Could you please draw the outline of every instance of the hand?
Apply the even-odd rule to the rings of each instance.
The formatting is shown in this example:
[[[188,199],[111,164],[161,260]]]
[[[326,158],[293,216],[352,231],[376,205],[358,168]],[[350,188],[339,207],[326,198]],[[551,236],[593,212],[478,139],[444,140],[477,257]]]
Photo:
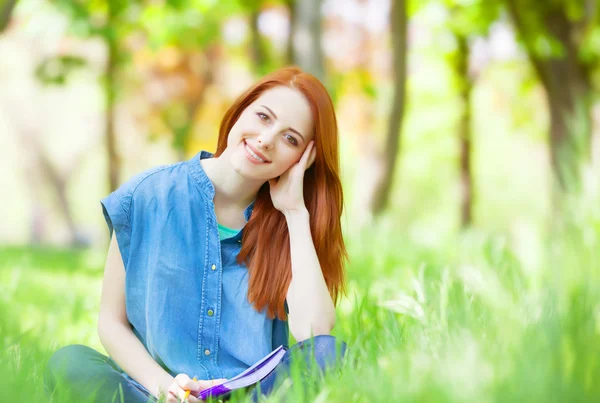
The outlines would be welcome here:
[[[166,402],[169,403],[178,403],[184,401],[186,391],[192,391],[187,399],[188,403],[195,403],[201,401],[195,397],[200,392],[213,386],[225,382],[227,379],[201,380],[195,381],[185,374],[178,374],[175,378],[172,384],[168,387]]]
[[[305,205],[303,195],[303,181],[305,171],[314,163],[316,156],[316,151],[313,140],[307,146],[302,156],[298,162],[293,165],[277,179],[273,179],[269,180],[271,198],[275,208],[285,214],[291,211],[305,209]]]

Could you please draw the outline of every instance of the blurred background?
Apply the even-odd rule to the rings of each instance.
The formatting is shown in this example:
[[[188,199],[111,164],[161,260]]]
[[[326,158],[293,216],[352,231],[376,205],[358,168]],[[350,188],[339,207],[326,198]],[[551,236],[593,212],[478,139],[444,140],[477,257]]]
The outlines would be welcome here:
[[[363,365],[349,369],[345,383],[365,378],[385,386],[377,393],[362,384],[337,390],[333,380],[327,396],[333,400],[408,398],[481,401],[521,399],[570,401],[600,398],[598,354],[600,350],[600,300],[597,286],[600,269],[600,9],[597,0],[423,0],[229,0],[0,0],[0,160],[2,204],[0,215],[1,345],[12,381],[0,386],[12,390],[29,376],[39,381],[43,362],[57,346],[78,342],[101,348],[94,330],[108,236],[99,201],[131,176],[150,167],[189,159],[201,150],[215,151],[221,117],[234,98],[263,74],[292,63],[322,79],[334,100],[340,129],[342,177],[345,191],[344,229],[350,251],[348,296],[342,301],[336,332],[355,345],[354,353],[368,357]],[[400,376],[404,386],[387,387]]]
[[[559,148],[578,151],[590,164],[598,149],[594,128],[600,112],[595,106],[600,38],[594,1],[569,1],[548,7],[522,0],[489,2],[444,0],[418,2],[379,0],[216,1],[204,0],[142,1],[3,0],[0,43],[0,163],[6,175],[3,180],[4,208],[0,210],[0,243],[91,246],[106,242],[107,235],[98,200],[134,174],[152,166],[190,158],[202,149],[214,151],[221,117],[232,100],[259,77],[283,65],[296,64],[322,79],[335,100],[340,126],[347,210],[365,222],[387,210],[400,226],[425,232],[417,237],[433,239],[472,225],[485,229],[506,231],[524,223],[537,222],[550,213],[552,175],[574,153],[559,154]],[[558,177],[562,185],[574,181],[571,168]]]

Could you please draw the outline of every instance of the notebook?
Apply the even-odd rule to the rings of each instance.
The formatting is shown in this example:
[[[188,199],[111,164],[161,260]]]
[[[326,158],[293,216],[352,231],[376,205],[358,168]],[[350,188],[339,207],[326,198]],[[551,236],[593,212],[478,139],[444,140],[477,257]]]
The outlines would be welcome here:
[[[281,361],[287,350],[286,347],[282,345],[263,358],[245,371],[223,383],[201,391],[196,397],[203,400],[213,397],[218,397],[226,395],[235,390],[245,388],[253,385],[259,382],[269,375]]]

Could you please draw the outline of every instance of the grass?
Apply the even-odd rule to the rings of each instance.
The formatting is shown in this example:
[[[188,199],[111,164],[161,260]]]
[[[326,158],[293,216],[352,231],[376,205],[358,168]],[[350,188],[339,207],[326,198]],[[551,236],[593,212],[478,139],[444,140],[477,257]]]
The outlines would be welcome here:
[[[348,361],[342,371],[328,374],[321,388],[305,390],[286,383],[269,401],[433,401],[437,402],[540,401],[600,401],[600,218],[599,203],[589,200],[572,207],[567,219],[555,228],[552,235],[530,228],[528,233],[537,235],[522,238],[469,231],[427,246],[416,243],[410,235],[384,223],[376,223],[368,230],[348,239],[351,261],[348,274],[348,295],[340,304],[334,334],[349,343]],[[43,367],[50,356],[59,346],[76,343],[87,344],[104,353],[95,332],[104,255],[103,251],[5,247],[0,250],[0,387],[4,401],[17,401],[25,396],[32,401],[47,401],[42,385]]]

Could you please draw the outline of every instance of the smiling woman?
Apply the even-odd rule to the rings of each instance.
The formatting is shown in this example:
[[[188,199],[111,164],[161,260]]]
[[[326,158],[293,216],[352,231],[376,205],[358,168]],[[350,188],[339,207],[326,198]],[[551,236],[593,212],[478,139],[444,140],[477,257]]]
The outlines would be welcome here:
[[[335,323],[335,304],[343,288],[346,253],[340,226],[343,202],[339,170],[337,125],[333,105],[327,91],[316,78],[294,67],[281,69],[263,78],[235,101],[222,120],[216,153],[201,151],[189,161],[156,167],[137,175],[102,200],[103,212],[112,238],[106,263],[98,328],[100,338],[110,358],[84,346],[68,346],[56,352],[48,364],[47,385],[50,391],[63,384],[76,400],[110,401],[116,393],[123,393],[127,402],[145,402],[165,394],[168,402],[183,399],[190,390],[189,402],[195,402],[199,391],[240,373],[281,345],[288,346],[289,331],[299,343],[289,348],[279,367],[260,384],[260,393],[269,394],[276,384],[289,377],[291,362],[316,362],[318,371],[341,361],[346,345],[329,335]]]

